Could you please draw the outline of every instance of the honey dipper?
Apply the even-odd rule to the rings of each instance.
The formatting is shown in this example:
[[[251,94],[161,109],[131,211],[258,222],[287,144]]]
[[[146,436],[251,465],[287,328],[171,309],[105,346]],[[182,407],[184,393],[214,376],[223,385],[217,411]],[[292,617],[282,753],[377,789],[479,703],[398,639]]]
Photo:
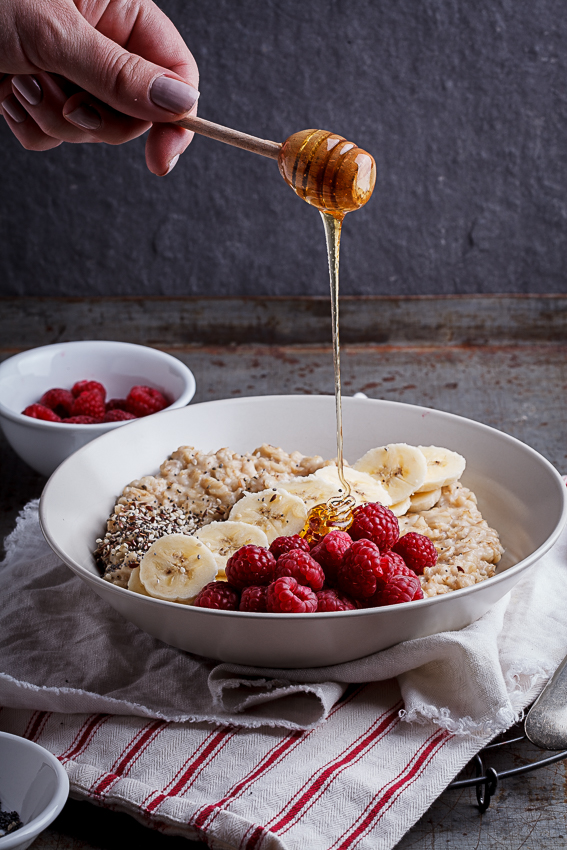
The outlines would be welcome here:
[[[327,131],[310,129],[294,133],[282,144],[262,139],[216,124],[195,116],[187,116],[174,123],[199,134],[276,160],[282,177],[299,196],[319,210],[337,216],[358,209],[368,201],[374,188],[376,176],[375,162],[372,156],[342,136]]]

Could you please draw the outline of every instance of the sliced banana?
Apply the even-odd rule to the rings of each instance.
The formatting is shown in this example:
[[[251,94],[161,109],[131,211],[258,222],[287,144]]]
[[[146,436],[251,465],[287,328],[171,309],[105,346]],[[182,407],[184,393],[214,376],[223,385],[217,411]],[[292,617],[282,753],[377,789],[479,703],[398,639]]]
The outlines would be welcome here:
[[[365,472],[355,470],[351,467],[343,467],[344,476],[351,488],[351,495],[356,499],[356,503],[378,502],[389,507],[393,501],[380,482]],[[318,469],[315,476],[331,483],[335,489],[335,495],[341,495],[344,489],[339,477],[337,466],[335,464]]]
[[[149,595],[163,600],[187,602],[197,595],[204,586],[215,579],[217,571],[217,563],[212,553],[203,542],[195,537],[181,534],[171,534],[158,539],[145,554],[141,561],[139,569],[139,578]]]
[[[408,510],[413,513],[429,510],[435,506],[439,500],[442,492],[441,487],[437,488],[437,489],[424,492],[420,492],[413,494],[410,498],[411,505]]]
[[[229,520],[247,523],[259,527],[265,534],[269,544],[277,537],[283,535],[287,536],[297,534],[303,529],[307,516],[307,507],[301,498],[281,488],[272,488],[256,493],[245,493],[242,497],[233,507],[229,515]]]
[[[390,509],[396,517],[400,517],[406,514],[410,508],[411,504],[411,497],[407,497],[407,498],[400,502],[391,505]]]
[[[445,448],[433,446],[418,446],[425,457],[427,464],[426,480],[415,492],[427,492],[454,483],[459,480],[465,470],[466,462],[465,458],[458,453]]]
[[[149,594],[140,580],[139,576],[140,568],[136,567],[137,568],[132,569],[128,582],[128,589],[133,592],[141,594],[141,595],[150,596]]]
[[[220,522],[216,521],[204,526],[195,533],[194,537],[202,541],[212,553],[217,564],[217,580],[227,580],[224,571],[227,560],[240,548],[250,544],[268,548],[268,538],[261,528],[244,522],[228,520]]]
[[[338,495],[338,490],[334,483],[314,474],[307,476],[297,476],[291,481],[279,484],[280,489],[284,489],[302,499],[309,511],[315,505],[327,502],[329,499]]]
[[[354,469],[367,473],[381,483],[390,497],[392,505],[401,502],[423,485],[427,472],[427,464],[424,454],[416,447],[403,443],[397,443],[371,449],[354,464]]]

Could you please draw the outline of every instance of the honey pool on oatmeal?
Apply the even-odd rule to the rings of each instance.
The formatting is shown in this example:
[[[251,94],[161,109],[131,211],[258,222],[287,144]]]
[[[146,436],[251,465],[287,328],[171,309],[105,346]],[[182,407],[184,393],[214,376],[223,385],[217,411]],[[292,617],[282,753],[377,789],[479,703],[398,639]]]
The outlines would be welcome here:
[[[183,445],[162,463],[159,472],[127,483],[108,520],[106,534],[96,542],[95,559],[106,581],[157,598],[191,604],[197,593],[174,595],[157,576],[141,581],[140,566],[146,554],[157,549],[161,560],[167,559],[169,543],[183,536],[198,562],[201,587],[212,581],[226,581],[225,567],[229,558],[244,545],[269,546],[275,538],[299,534],[303,530],[310,508],[342,493],[336,462],[263,444],[251,453],[240,454],[225,447],[213,453]],[[388,507],[397,518],[401,536],[413,531],[431,540],[437,553],[437,563],[425,567],[419,580],[424,598],[471,586],[494,575],[503,550],[497,532],[482,518],[474,493],[460,482],[466,460],[459,454],[441,447],[416,447],[400,443],[374,448],[343,470],[357,504],[379,503]]]

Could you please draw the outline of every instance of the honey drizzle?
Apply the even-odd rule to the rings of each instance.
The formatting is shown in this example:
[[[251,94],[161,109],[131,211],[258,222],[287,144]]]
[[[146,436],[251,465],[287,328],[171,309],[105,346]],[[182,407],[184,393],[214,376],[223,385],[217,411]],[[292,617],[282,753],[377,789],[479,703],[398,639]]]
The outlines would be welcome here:
[[[351,488],[344,475],[342,409],[339,327],[339,256],[343,214],[338,213],[334,215],[321,211],[325,231],[328,259],[330,282],[332,322],[333,357],[336,418],[337,466],[339,479],[344,489],[346,498],[350,496]]]

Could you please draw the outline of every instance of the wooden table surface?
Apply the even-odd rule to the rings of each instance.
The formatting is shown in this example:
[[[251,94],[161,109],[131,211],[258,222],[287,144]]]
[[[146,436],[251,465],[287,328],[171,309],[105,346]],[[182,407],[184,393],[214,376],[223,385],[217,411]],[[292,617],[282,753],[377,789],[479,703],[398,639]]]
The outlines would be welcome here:
[[[550,322],[549,340],[528,326],[524,342],[501,335],[495,344],[469,342],[454,344],[433,336],[417,345],[366,344],[345,346],[343,357],[343,383],[345,395],[363,391],[369,396],[425,405],[460,414],[496,427],[528,443],[550,460],[561,473],[567,473],[567,420],[564,397],[567,386],[567,339],[564,330]],[[567,844],[567,771],[561,763],[503,782],[498,787],[489,810],[482,816],[477,810],[474,790],[446,791],[408,832],[397,846],[397,850],[433,850],[456,847],[466,850],[531,850],[548,850]],[[280,393],[333,393],[331,349],[328,345],[199,345],[167,344],[165,338],[150,341],[176,355],[193,370],[197,383],[196,402],[226,397]],[[166,850],[206,845],[151,832],[126,815],[99,809],[88,803],[70,800],[58,819],[32,845],[39,850],[112,850],[139,843]],[[18,511],[29,499],[38,497],[46,480],[21,463],[2,437],[0,441],[0,462],[3,484],[0,496],[0,533],[2,537],[12,528]],[[547,755],[524,742],[503,748],[485,762],[501,771]],[[25,337],[17,346],[0,334],[0,360],[19,349],[52,340],[40,337],[36,343]],[[566,299],[553,303],[560,313],[567,307]],[[434,313],[438,305],[433,299],[428,309]]]

